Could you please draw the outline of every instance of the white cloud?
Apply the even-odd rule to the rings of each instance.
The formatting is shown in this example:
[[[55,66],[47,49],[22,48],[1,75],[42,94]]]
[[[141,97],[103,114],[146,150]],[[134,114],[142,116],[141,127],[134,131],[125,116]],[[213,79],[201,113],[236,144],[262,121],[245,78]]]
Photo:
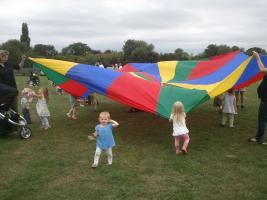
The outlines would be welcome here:
[[[68,0],[48,0],[44,1],[32,0],[18,1],[20,0],[1,0],[0,25],[1,36],[0,44],[10,39],[19,38],[21,33],[21,25],[23,21],[28,24],[31,41],[31,45],[39,43],[55,45],[59,49],[73,42],[83,42],[88,44],[91,48],[96,49],[104,50],[108,49],[121,50],[123,43],[128,39],[138,39],[153,43],[157,51],[162,52],[171,52],[178,47],[194,53],[202,51],[209,43],[233,45],[237,45],[246,48],[257,46],[267,49],[266,34],[267,36],[267,27],[264,26],[267,19],[267,14],[265,10],[267,3],[265,0],[250,1],[248,0],[235,0],[231,1],[217,0],[204,0],[200,1],[194,0],[181,1],[177,0],[111,0],[102,0],[94,1],[78,0],[74,1]]]

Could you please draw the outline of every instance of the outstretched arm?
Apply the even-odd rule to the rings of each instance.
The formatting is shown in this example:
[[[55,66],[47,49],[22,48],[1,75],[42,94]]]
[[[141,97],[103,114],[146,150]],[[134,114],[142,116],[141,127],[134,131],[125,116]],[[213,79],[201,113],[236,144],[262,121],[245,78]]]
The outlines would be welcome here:
[[[267,69],[262,62],[259,55],[256,51],[253,51],[253,54],[256,58],[258,65],[259,68],[261,72],[267,73]]]
[[[97,134],[96,130],[95,132],[90,135],[88,135],[88,139],[91,140],[96,140]]]
[[[96,138],[98,135],[96,130],[94,133],[91,134]]]
[[[119,126],[119,123],[115,121],[110,119],[110,123],[112,124],[112,127],[116,127]]]
[[[169,122],[172,122],[173,120],[173,114],[171,114],[169,120]]]
[[[43,96],[41,94],[37,93],[37,95],[34,91],[33,96],[33,97],[42,98]]]
[[[26,56],[24,55],[22,55],[21,62],[19,63],[19,67],[20,69],[23,68],[25,60],[26,60]]]

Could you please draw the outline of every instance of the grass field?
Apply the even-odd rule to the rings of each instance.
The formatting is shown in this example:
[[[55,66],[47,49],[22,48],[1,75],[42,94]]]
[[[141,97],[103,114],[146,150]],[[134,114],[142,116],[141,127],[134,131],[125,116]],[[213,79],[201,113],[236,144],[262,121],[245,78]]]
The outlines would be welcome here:
[[[235,128],[231,129],[227,127],[221,128],[219,124],[222,116],[217,114],[212,106],[212,101],[207,102],[189,113],[187,119],[191,140],[189,148],[189,154],[185,156],[176,156],[174,152],[173,139],[171,135],[172,125],[167,119],[155,118],[149,113],[127,113],[128,107],[109,100],[104,97],[100,97],[100,106],[99,111],[107,110],[111,113],[111,117],[119,122],[120,126],[113,131],[117,145],[113,150],[114,156],[113,165],[110,167],[106,166],[106,155],[102,153],[100,165],[96,170],[91,168],[96,142],[87,140],[87,135],[93,132],[100,112],[94,113],[90,107],[80,107],[78,113],[78,120],[69,120],[65,117],[69,107],[67,95],[56,95],[54,87],[49,87],[50,97],[49,107],[52,115],[50,121],[53,128],[47,131],[40,130],[40,123],[35,112],[35,101],[31,106],[32,125],[33,135],[30,140],[21,140],[16,133],[0,138],[0,200],[55,200],[74,200],[123,199],[136,200],[147,199],[220,200],[260,200],[267,199],[267,146],[248,143],[246,139],[255,134],[257,119],[258,100],[256,94],[257,84],[249,88],[246,94],[246,106],[244,110],[240,111],[235,121]],[[26,77],[16,77],[20,90],[26,81]],[[47,79],[41,79],[43,85],[47,85]]]

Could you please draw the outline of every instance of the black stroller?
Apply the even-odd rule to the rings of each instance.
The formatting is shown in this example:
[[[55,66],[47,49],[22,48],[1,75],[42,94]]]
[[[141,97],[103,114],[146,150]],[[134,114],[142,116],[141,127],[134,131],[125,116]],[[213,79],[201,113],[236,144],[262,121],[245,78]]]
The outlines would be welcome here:
[[[27,82],[28,85],[34,86],[38,86],[40,84],[40,80],[38,75],[36,74],[37,73],[31,72],[29,79]]]
[[[25,139],[27,139],[31,137],[32,133],[31,129],[27,127],[26,126],[27,123],[25,119],[12,109],[10,103],[14,97],[16,97],[18,93],[16,89],[8,86],[4,84],[0,84],[0,135],[5,135],[13,132],[14,131],[18,131],[20,138]]]

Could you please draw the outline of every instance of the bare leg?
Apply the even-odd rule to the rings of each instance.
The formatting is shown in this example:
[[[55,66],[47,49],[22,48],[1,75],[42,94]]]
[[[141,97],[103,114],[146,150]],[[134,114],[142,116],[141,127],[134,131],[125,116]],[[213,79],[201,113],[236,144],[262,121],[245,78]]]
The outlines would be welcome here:
[[[77,106],[73,106],[72,111],[72,117],[73,119],[77,119]]]
[[[240,97],[241,103],[241,108],[244,108],[244,91],[240,91],[240,95],[241,99]]]
[[[107,155],[108,165],[111,165],[112,163],[113,156],[112,153],[112,148],[110,148],[106,150]]]
[[[67,115],[70,119],[71,117],[73,112],[73,108],[71,107],[72,108],[68,111]]]
[[[91,104],[93,108],[93,111],[96,112],[97,110],[97,102],[98,104],[97,99],[97,93],[93,92],[91,95]]]
[[[180,140],[179,136],[174,136],[174,140],[176,141],[174,141],[176,152],[176,154],[179,154],[180,152]]]
[[[187,153],[187,149],[189,144],[190,138],[188,134],[185,134],[181,135],[184,141],[182,149],[183,153]]]
[[[236,103],[238,109],[239,106],[239,91],[236,91],[235,93],[236,99]]]
[[[99,160],[102,150],[98,147],[97,146],[95,153],[93,166],[92,164],[93,169],[94,168],[98,166]]]

